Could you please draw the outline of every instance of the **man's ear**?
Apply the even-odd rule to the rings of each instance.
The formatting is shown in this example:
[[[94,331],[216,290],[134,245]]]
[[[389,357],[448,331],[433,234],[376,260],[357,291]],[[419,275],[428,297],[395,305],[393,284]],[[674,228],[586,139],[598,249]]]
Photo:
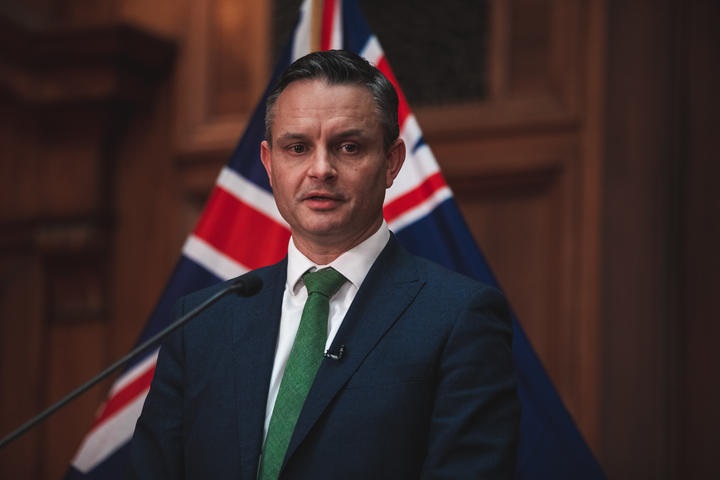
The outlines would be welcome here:
[[[272,188],[272,164],[271,159],[272,153],[270,143],[266,140],[262,140],[260,148],[260,153],[261,161],[267,173],[270,185]]]
[[[405,159],[406,151],[404,142],[401,138],[397,138],[386,154],[387,167],[386,176],[386,189],[391,187],[403,164]]]

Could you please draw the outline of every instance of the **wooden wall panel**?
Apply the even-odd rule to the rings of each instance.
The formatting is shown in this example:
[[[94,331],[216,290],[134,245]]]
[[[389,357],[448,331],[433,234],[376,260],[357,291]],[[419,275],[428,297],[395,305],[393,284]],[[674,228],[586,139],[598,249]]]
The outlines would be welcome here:
[[[42,267],[30,252],[20,252],[4,250],[0,254],[0,327],[0,385],[2,389],[0,396],[0,429],[3,435],[20,425],[21,421],[35,414],[42,405],[42,392],[44,373],[42,368],[44,340],[44,312]],[[0,472],[4,478],[36,478],[42,464],[39,445],[41,440],[41,432],[33,431],[14,444],[0,450]]]
[[[58,325],[51,325],[46,331],[43,373],[44,400],[41,404],[43,408],[64,397],[74,388],[81,385],[94,375],[106,368],[114,359],[109,356],[107,317],[97,319]],[[46,422],[40,429],[42,436],[38,466],[41,470],[38,478],[56,479],[63,478],[69,463],[77,451],[78,443],[90,429],[94,413],[105,398],[105,394],[111,385],[110,381],[105,381],[64,408]]]
[[[175,143],[178,154],[182,157],[193,157],[197,160],[208,160],[211,152],[220,153],[221,158],[231,150],[244,129],[250,114],[266,85],[268,76],[268,56],[270,41],[268,33],[268,23],[269,5],[265,2],[239,2],[231,0],[198,0],[189,4],[186,19],[188,27],[184,38],[177,79],[177,125]]]
[[[669,478],[677,458],[674,443],[677,436],[672,418],[676,398],[673,389],[676,362],[674,342],[677,337],[677,284],[678,253],[675,248],[679,180],[676,176],[678,158],[677,129],[679,92],[673,79],[673,63],[677,60],[675,46],[679,3],[667,0],[648,4],[641,2],[608,2],[608,64],[606,146],[604,189],[605,195],[602,236],[604,253],[603,274],[604,366],[602,415],[606,420],[602,426],[602,448],[606,470],[610,478]]]
[[[32,222],[24,225],[3,223],[0,232],[0,256],[2,285],[0,351],[2,355],[0,381],[3,391],[0,401],[2,431],[4,435],[64,396],[108,363],[106,329],[107,314],[106,263],[101,255],[103,243],[94,237],[98,234],[94,229]],[[4,478],[59,478],[64,470],[77,442],[88,428],[93,413],[109,384],[105,384],[92,393],[83,397],[0,452],[0,472]],[[8,235],[7,227],[14,229],[14,236]]]
[[[720,164],[717,160],[717,140],[720,136],[720,123],[717,119],[720,103],[717,89],[720,82],[720,66],[718,62],[720,42],[720,3],[706,0],[686,3],[684,31],[687,55],[681,57],[680,78],[688,93],[687,110],[682,112],[688,122],[681,131],[686,155],[682,170],[687,181],[683,194],[681,230],[683,234],[681,245],[681,322],[683,326],[681,378],[678,389],[682,394],[678,413],[680,428],[678,475],[694,479],[720,478],[720,464],[717,460],[717,447],[720,443],[720,385],[717,381],[717,343],[720,338],[720,317],[717,313],[717,297],[720,290],[720,195],[717,185],[720,174]]]
[[[125,141],[118,150],[118,164],[115,170],[115,233],[112,260],[113,276],[111,286],[113,293],[111,310],[113,314],[111,347],[114,359],[124,355],[133,345],[153,310],[179,257],[184,240],[193,225],[185,221],[185,203],[181,177],[176,168],[176,159],[174,155],[172,93],[170,89],[163,89],[149,106],[136,116],[132,127],[126,132]]]
[[[491,96],[481,107],[484,111],[492,109],[492,115],[485,120],[496,129],[519,123],[525,124],[537,122],[545,128],[558,123],[568,124],[578,121],[577,114],[580,107],[584,65],[581,61],[592,39],[588,35],[589,30],[581,26],[591,27],[600,17],[589,18],[587,14],[603,2],[594,1],[552,0],[495,0],[491,2],[492,15],[489,68]]]
[[[60,15],[71,27],[48,30],[27,30],[0,16],[0,117],[14,121],[0,123],[0,189],[3,193],[0,209],[0,416],[0,427],[3,436],[65,395],[110,363],[112,261],[114,175],[117,151],[134,105],[142,102],[156,79],[166,72],[174,50],[170,44],[126,26],[80,26]],[[108,388],[106,381],[0,452],[0,478],[61,478]]]

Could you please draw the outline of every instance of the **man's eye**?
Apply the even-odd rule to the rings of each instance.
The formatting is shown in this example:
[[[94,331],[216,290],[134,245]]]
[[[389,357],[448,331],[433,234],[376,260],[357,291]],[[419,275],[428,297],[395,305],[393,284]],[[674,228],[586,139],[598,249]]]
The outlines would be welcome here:
[[[306,151],[306,147],[304,145],[300,144],[294,144],[290,146],[289,145],[288,149],[291,153],[298,154],[304,153]]]
[[[340,150],[344,152],[345,153],[353,153],[357,152],[359,148],[357,144],[351,143],[344,143],[340,145]]]

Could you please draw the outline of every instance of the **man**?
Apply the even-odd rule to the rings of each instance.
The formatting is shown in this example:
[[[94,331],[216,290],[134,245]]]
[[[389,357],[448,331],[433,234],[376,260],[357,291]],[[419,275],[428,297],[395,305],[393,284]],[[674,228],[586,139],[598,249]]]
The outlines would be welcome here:
[[[152,386],[131,444],[133,473],[139,478],[341,479],[512,478],[515,466],[519,413],[510,348],[511,325],[506,304],[499,292],[404,251],[392,235],[381,215],[385,190],[391,186],[405,159],[405,145],[399,137],[396,93],[386,78],[366,61],[346,51],[312,53],[289,66],[267,101],[266,137],[260,153],[279,211],[292,228],[287,257],[281,263],[255,271],[265,285],[258,295],[245,299],[226,295],[162,346]],[[182,299],[179,313],[184,313],[227,284],[222,284]],[[315,285],[318,277],[331,278],[332,291],[317,293]]]

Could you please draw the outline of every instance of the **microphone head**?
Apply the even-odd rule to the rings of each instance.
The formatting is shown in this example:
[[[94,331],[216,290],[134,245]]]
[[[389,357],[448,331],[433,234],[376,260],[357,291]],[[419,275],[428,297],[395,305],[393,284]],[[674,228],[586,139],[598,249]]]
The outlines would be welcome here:
[[[263,288],[263,282],[259,276],[251,272],[249,272],[237,278],[232,284],[231,289],[238,295],[244,297],[249,297],[258,293]]]

